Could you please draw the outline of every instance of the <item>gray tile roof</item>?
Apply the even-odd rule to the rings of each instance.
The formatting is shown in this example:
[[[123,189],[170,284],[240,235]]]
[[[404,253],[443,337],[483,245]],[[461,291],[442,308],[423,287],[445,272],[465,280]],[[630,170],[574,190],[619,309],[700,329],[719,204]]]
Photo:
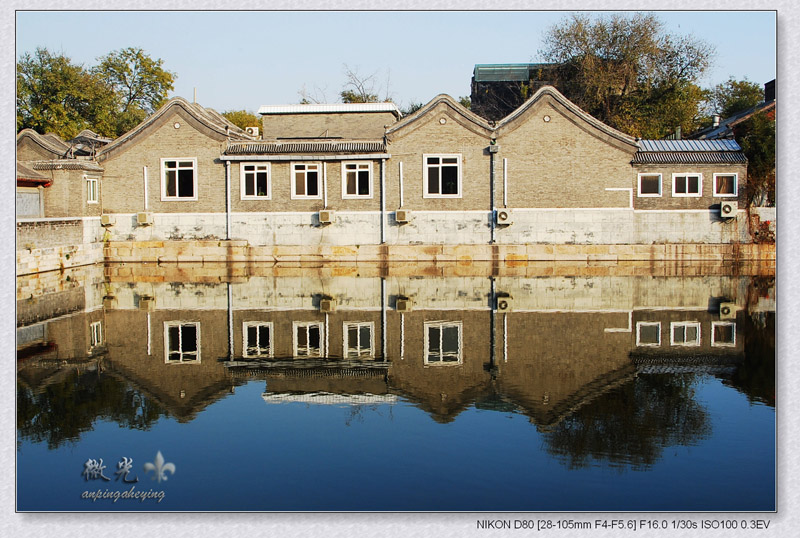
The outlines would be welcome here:
[[[97,172],[103,172],[103,168],[93,161],[73,159],[56,159],[58,160],[36,161],[29,163],[34,170],[81,170]]]
[[[720,139],[716,140],[638,140],[639,149],[633,159],[632,164],[743,164],[748,161],[735,140]]]
[[[386,151],[385,144],[381,141],[307,141],[287,142],[247,141],[245,142],[230,142],[225,151],[225,155],[270,154],[298,154],[321,153],[349,154],[368,153],[382,153]]]
[[[638,141],[640,147],[640,151],[651,152],[707,152],[730,151],[741,151],[740,147],[735,140],[645,140],[643,139]]]
[[[16,164],[16,179],[22,179],[45,180],[49,179],[47,175],[42,174],[18,162]]]

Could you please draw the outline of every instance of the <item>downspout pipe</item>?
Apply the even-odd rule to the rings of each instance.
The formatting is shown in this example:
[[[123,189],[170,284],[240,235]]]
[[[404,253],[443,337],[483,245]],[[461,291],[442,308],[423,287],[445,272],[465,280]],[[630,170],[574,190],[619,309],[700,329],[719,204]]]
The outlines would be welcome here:
[[[381,244],[385,244],[386,240],[386,232],[385,228],[386,224],[386,188],[385,167],[386,159],[382,157],[380,166],[381,202],[381,241],[380,239]]]
[[[230,165],[230,161],[225,160],[225,172],[226,194],[226,235],[225,239],[230,241],[231,237],[231,188]]]

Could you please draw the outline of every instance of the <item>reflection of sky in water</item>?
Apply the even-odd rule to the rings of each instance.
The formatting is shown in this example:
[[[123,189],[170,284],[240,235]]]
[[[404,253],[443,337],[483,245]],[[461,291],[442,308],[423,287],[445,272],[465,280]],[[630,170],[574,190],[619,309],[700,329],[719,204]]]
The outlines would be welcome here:
[[[18,508],[22,510],[569,510],[738,511],[774,509],[774,307],[764,300],[764,280],[747,277],[555,276],[488,278],[482,275],[415,278],[324,277],[299,271],[297,276],[248,278],[234,284],[112,282],[83,289],[72,280],[59,295],[40,295],[59,307],[48,319],[44,301],[18,301]],[[113,478],[120,459],[132,457],[136,491],[165,491],[164,501],[81,500],[83,491],[131,489]],[[86,460],[102,458],[110,481],[86,480],[81,474]],[[142,465],[155,462],[158,451],[176,470],[160,483]],[[509,311],[492,311],[490,296],[504,292]],[[412,308],[402,315],[392,307],[397,297],[408,298]],[[365,362],[332,363],[314,357],[367,358]],[[321,313],[318,298],[330,296],[334,306]],[[719,304],[734,305],[722,320]],[[142,308],[140,297],[155,297]]]

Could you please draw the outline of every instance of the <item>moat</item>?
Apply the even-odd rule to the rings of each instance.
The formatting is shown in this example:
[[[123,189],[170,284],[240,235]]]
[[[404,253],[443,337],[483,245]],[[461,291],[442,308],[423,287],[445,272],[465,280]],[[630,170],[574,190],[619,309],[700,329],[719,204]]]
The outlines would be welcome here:
[[[775,271],[713,264],[454,264],[248,265],[137,264],[99,265],[17,278],[17,509],[23,511],[240,511],[775,511]]]

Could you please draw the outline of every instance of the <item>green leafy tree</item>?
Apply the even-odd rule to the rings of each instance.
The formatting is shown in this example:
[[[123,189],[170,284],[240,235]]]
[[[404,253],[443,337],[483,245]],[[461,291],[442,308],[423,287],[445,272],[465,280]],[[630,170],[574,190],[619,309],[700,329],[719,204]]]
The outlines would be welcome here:
[[[112,88],[117,98],[116,109],[116,134],[119,135],[131,129],[160,107],[166,99],[169,91],[174,89],[175,74],[163,69],[163,59],[153,59],[140,48],[131,47],[112,52],[105,56],[98,58],[99,65],[92,71]]]
[[[233,111],[224,111],[221,115],[237,126],[243,129],[250,127],[258,127],[261,123],[260,118],[253,113],[245,110],[235,110]]]
[[[768,114],[762,111],[756,113],[745,121],[740,123],[734,127],[734,136],[741,147],[748,160],[748,191],[748,203],[755,206],[774,205],[775,201],[775,126],[774,111]]]
[[[728,81],[717,85],[710,91],[709,104],[710,112],[719,114],[723,119],[751,108],[760,103],[764,100],[764,94],[763,87],[759,84],[750,81],[746,79],[738,80],[730,77]]]
[[[471,100],[469,96],[460,96],[458,100],[461,105],[468,109],[472,108],[471,107]]]
[[[16,111],[17,130],[30,128],[42,133],[52,132],[66,139],[72,138],[83,129],[90,128],[104,135],[113,135],[114,113],[114,91],[99,77],[73,62],[64,55],[52,53],[45,48],[37,48],[33,54],[26,53],[21,56],[17,66],[16,82],[17,86]]]
[[[539,53],[546,61],[558,64],[556,85],[571,100],[599,120],[635,136],[661,137],[671,133],[679,124],[687,133],[698,127],[698,111],[703,95],[695,85],[710,64],[714,52],[711,46],[697,38],[670,35],[664,32],[663,24],[655,15],[638,13],[630,16],[615,14],[593,19],[584,14],[576,14],[549,29],[544,38],[544,47]]]

